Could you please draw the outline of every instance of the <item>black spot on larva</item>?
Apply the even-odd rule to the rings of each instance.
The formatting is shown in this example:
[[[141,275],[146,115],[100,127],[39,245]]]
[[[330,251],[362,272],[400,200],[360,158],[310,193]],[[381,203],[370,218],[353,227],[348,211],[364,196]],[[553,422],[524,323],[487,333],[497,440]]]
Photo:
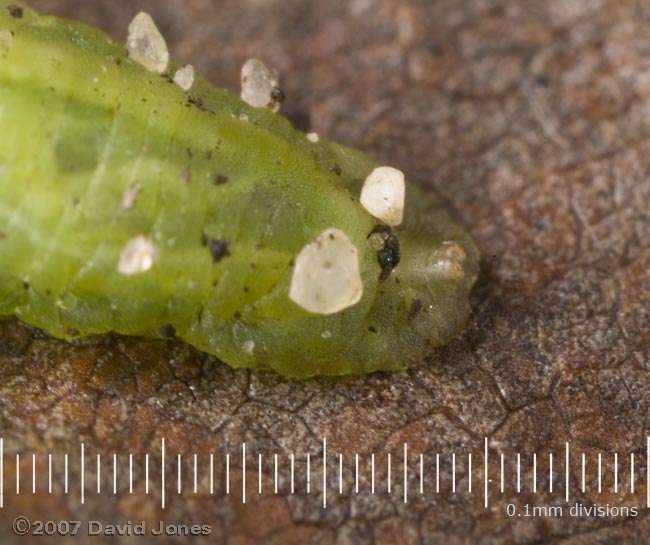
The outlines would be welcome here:
[[[241,313],[238,311],[236,311],[233,316],[234,319],[240,319],[241,317]]]
[[[201,237],[201,245],[205,247],[208,243],[208,237],[206,233],[204,232],[202,232]]]
[[[64,331],[65,334],[69,336],[74,337],[79,335],[79,330],[75,328],[65,328]]]
[[[176,330],[172,324],[167,324],[159,328],[159,330],[161,335],[164,339],[169,339],[173,338],[176,334]]]
[[[409,324],[415,320],[422,310],[423,304],[421,299],[415,299],[412,303],[408,312],[407,317],[407,321]]]
[[[382,270],[379,277],[379,281],[382,282],[386,280],[394,268],[399,264],[401,256],[400,253],[399,241],[389,226],[382,225],[378,225],[373,228],[368,237],[375,233],[379,233],[383,240],[384,246],[377,251],[377,260]]]
[[[169,83],[173,83],[173,77],[167,72],[163,72],[162,74],[161,72],[161,77],[167,81]]]
[[[279,102],[279,103],[283,102],[286,98],[285,92],[278,86],[274,86],[271,91],[270,95],[274,102]]]
[[[249,288],[248,286],[244,286],[243,289],[244,293],[248,293],[249,292]]]
[[[341,168],[338,164],[334,163],[330,168],[329,170],[334,173],[338,176],[340,176],[342,172]]]
[[[215,185],[222,185],[228,182],[228,177],[222,174],[218,174],[215,178]]]
[[[8,13],[11,17],[19,19],[23,17],[23,9],[22,7],[15,4],[11,4],[6,7],[7,14]]]
[[[228,248],[229,242],[225,240],[221,239],[211,239],[209,243],[209,247],[214,263],[218,262],[225,257],[230,255]]]
[[[207,160],[211,160],[213,156],[213,152],[210,150],[206,150],[205,155],[205,157]]]
[[[28,282],[24,281],[23,282],[22,284],[23,290],[28,291],[30,288],[30,284]]]
[[[192,148],[187,147],[186,149],[186,153],[189,159],[192,159],[193,157],[193,153],[191,149]]]
[[[378,331],[376,327],[372,325],[368,327],[368,329],[370,332],[377,333]]]

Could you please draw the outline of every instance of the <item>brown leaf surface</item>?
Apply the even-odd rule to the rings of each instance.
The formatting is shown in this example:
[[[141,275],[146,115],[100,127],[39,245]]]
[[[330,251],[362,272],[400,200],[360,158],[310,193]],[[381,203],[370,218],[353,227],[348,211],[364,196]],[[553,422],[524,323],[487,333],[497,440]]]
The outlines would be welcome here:
[[[163,30],[175,60],[191,63],[218,84],[237,90],[239,67],[246,58],[257,55],[279,69],[288,98],[284,112],[324,136],[367,150],[381,161],[404,169],[411,180],[440,193],[472,232],[484,253],[484,271],[475,295],[475,312],[468,333],[408,373],[297,382],[266,373],[236,371],[182,344],[109,337],[70,344],[52,339],[13,320],[0,321],[0,424],[4,441],[5,508],[0,513],[2,543],[29,543],[11,536],[10,521],[18,514],[57,520],[140,521],[213,525],[210,538],[159,538],[155,543],[302,544],[533,544],[649,543],[650,521],[645,510],[645,446],[650,405],[650,7],[644,2],[609,0],[500,1],[496,0],[341,0],[322,2],[299,0],[32,0],[37,10],[87,20],[122,40],[129,20],[140,8],[150,12]],[[507,517],[506,504],[563,505],[564,442],[571,441],[571,502],[639,506],[639,517]],[[134,455],[134,491],[129,493],[127,476],[121,473],[117,493],[113,496],[109,463],[115,452],[124,465]],[[482,506],[483,437],[489,435],[490,508]],[[328,437],[328,507],[322,510],[321,436]],[[402,503],[401,470],[404,441],[410,445],[409,504]],[[167,504],[161,509],[159,461],[164,436],[167,456]],[[79,504],[79,441],[87,454],[85,503]],[[242,504],[241,442],[248,450],[247,504]],[[210,453],[215,453],[216,495],[210,496],[205,468]],[[184,495],[175,494],[176,453],[184,457]],[[60,476],[63,452],[70,452],[70,490],[66,496]],[[296,453],[296,493],[291,496],[286,464],[290,453]],[[369,455],[377,453],[377,494],[369,494]],[[94,456],[103,455],[103,495],[96,495]],[[426,494],[418,494],[418,453],[426,456]],[[449,491],[451,452],[459,453],[456,494]],[[620,452],[619,493],[612,493],[612,453]],[[523,491],[516,496],[513,459],[521,452]],[[393,491],[385,494],[386,453],[393,453]],[[47,456],[55,452],[53,494],[46,493]],[[506,494],[498,492],[499,454],[506,455]],[[279,495],[273,495],[273,452],[281,457]],[[629,453],[636,453],[636,494],[629,493]],[[587,492],[580,493],[580,451],[587,454]],[[338,452],[344,454],[344,495],[337,496]],[[433,490],[435,453],[442,456],[440,495]],[[257,496],[257,452],[264,455],[263,495]],[[151,491],[144,494],[144,453],[151,454]],[[225,453],[231,453],[231,495],[224,494]],[[361,454],[360,494],[354,493],[354,453]],[[549,493],[548,453],[555,454],[555,492]],[[596,492],[597,453],[605,465],[602,494]],[[538,494],[531,491],[533,450],[538,453]],[[15,495],[15,453],[21,453],[21,494]],[[197,495],[191,491],[193,453],[200,462]],[[473,490],[468,493],[467,451],[474,453]],[[307,453],[311,454],[311,494],[304,493]],[[36,454],[38,494],[31,494],[32,454]],[[80,543],[80,539],[51,538],[54,543]]]

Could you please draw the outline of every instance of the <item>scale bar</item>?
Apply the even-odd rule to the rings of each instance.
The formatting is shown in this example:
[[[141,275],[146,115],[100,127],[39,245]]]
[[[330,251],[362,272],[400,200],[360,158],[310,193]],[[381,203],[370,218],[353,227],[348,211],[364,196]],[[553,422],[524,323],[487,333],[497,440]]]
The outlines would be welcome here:
[[[501,494],[506,493],[506,472],[510,471],[510,464],[506,469],[506,463],[516,463],[516,482],[514,473],[508,473],[508,488],[516,488],[517,493],[522,493],[522,481],[528,492],[529,478],[533,477],[530,490],[533,494],[546,489],[545,484],[546,475],[548,475],[548,493],[557,495],[559,500],[564,496],[564,501],[568,503],[572,495],[572,486],[577,494],[580,490],[584,495],[589,487],[591,492],[602,494],[604,489],[618,495],[619,489],[626,490],[625,472],[627,469],[625,461],[627,454],[620,454],[624,457],[619,460],[619,452],[613,451],[613,458],[609,459],[609,454],[601,452],[589,453],[589,468],[587,468],[587,453],[577,451],[573,454],[569,441],[565,441],[564,450],[564,461],[562,461],[562,451],[548,453],[548,474],[544,462],[545,453],[538,459],[538,452],[532,452],[532,476],[527,470],[522,474],[522,456],[520,452],[507,455],[503,452],[493,453],[495,466],[491,472],[490,467],[489,437],[484,436],[482,458],[483,466],[482,471],[479,465],[481,455],[479,451],[452,452],[450,459],[445,458],[442,463],[451,463],[450,472],[446,473],[447,465],[441,473],[441,454],[435,453],[435,493],[439,495],[441,487],[455,495],[461,487],[464,493],[480,495],[481,477],[483,481],[483,505],[486,510],[490,504],[490,483],[495,480],[493,493],[497,493],[497,486]],[[62,466],[58,461],[55,465],[53,453],[47,453],[47,471],[48,493],[52,495],[53,467],[56,473],[57,483],[63,484],[63,494],[69,494],[72,485],[72,494],[77,497],[82,505],[86,503],[86,488],[94,496],[93,488],[96,488],[97,495],[102,494],[101,455],[87,452],[85,442],[79,442],[79,459],[73,454],[63,453]],[[396,480],[396,493],[404,504],[409,503],[409,484],[413,485],[412,493],[423,495],[425,491],[425,464],[433,469],[433,454],[425,460],[425,454],[419,452],[413,460],[413,466],[409,469],[409,443],[403,442],[402,453],[386,452],[386,493],[393,494],[393,476]],[[22,495],[29,494],[29,457],[31,457],[31,493],[36,494],[39,489],[37,479],[45,478],[45,471],[37,468],[37,457],[41,456],[38,461],[44,461],[45,454],[30,452],[8,452],[4,438],[0,436],[0,508],[4,507],[7,492],[4,487],[9,486],[9,492],[13,494],[13,479],[7,481],[4,474],[5,466],[9,465],[10,477],[13,470],[13,459],[15,455],[15,494],[20,495],[22,486]],[[288,453],[290,464],[290,494],[312,494],[312,477],[314,481],[314,496],[322,492],[321,502],[324,510],[328,507],[328,483],[328,451],[327,438],[322,436],[322,460],[315,461],[316,467],[322,462],[322,490],[318,492],[319,480],[316,475],[312,475],[312,453],[305,453],[306,469],[306,477],[300,470],[296,476],[296,463],[301,464],[300,459],[301,453]],[[183,489],[189,494],[191,477],[193,494],[199,494],[199,473],[206,464],[208,456],[201,460],[201,470],[199,466],[198,453],[173,453],[173,459],[169,461],[172,466],[170,473],[172,480],[176,480],[176,486],[170,483],[174,495],[183,495]],[[110,493],[110,482],[112,473],[112,494],[117,495],[118,462],[120,466],[121,490],[126,494],[126,474],[128,462],[128,493],[133,494],[134,486],[139,486],[140,481],[134,482],[134,463],[141,463],[138,454],[131,453],[122,455],[115,452],[104,456],[112,456],[112,472],[109,464],[105,471],[105,493]],[[629,454],[629,493],[635,494],[635,463],[641,475],[646,472],[645,478],[639,477],[645,481],[646,488],[639,487],[639,503],[643,504],[644,494],[646,507],[650,509],[650,435],[646,435],[644,447]],[[370,456],[371,483],[370,493],[375,494],[376,479],[382,480],[382,476],[377,476],[375,464],[375,453],[361,454],[356,452],[352,461],[352,453],[346,460],[346,492],[360,494],[362,476],[361,471],[366,475],[367,466],[359,464],[366,464],[368,459],[363,456]],[[267,493],[271,493],[271,485],[263,486],[264,471],[274,474],[274,493],[278,495],[279,483],[279,468],[278,453],[273,454],[273,470],[270,463],[265,464],[265,453],[257,452],[257,464],[253,453],[252,465],[253,481],[255,468],[257,465],[257,494]],[[166,469],[167,455],[165,438],[161,438],[160,466],[162,471],[161,476],[161,504],[163,510],[166,506]],[[247,503],[246,475],[247,471],[247,443],[243,442],[241,446],[242,476],[242,503]],[[344,488],[344,462],[342,453],[336,453],[333,462],[338,458],[338,494],[343,496]],[[209,466],[204,469],[209,470],[210,496],[219,492],[215,482],[214,453],[209,453]],[[144,493],[149,495],[149,465],[150,459],[149,453],[144,453]],[[225,492],[230,495],[230,461],[231,453],[225,455],[226,475]],[[571,456],[575,457],[576,470],[580,467],[580,475],[576,472],[572,483],[571,466]],[[643,449],[646,457],[645,463],[636,463],[635,454],[641,452],[643,457]],[[201,488],[207,488],[207,479],[202,479]],[[426,492],[433,493],[433,481]],[[467,479],[467,488],[463,485],[466,471]],[[79,496],[76,496],[76,485],[79,485]],[[466,452],[467,457],[466,468],[463,463]],[[233,452],[234,460],[238,459],[239,455]],[[282,467],[283,477],[288,468]],[[329,470],[336,475],[335,466]],[[63,480],[57,479],[62,471]],[[192,467],[188,457],[192,455]],[[400,457],[402,462],[402,468],[399,468]],[[403,487],[399,492],[400,480]],[[383,488],[382,484],[378,481],[378,487]],[[393,454],[396,458],[393,468]],[[105,466],[111,462],[105,459]],[[7,455],[10,463],[5,463]],[[523,463],[528,464],[527,457]],[[565,469],[562,476],[562,465]],[[86,469],[90,472],[87,478]],[[176,479],[172,476],[176,471]],[[477,483],[473,482],[476,475]],[[96,478],[96,483],[90,482]],[[364,488],[364,494],[369,491]],[[92,467],[95,460],[96,467]],[[490,473],[494,473],[491,480]],[[321,456],[317,451],[316,456]],[[57,492],[61,489],[57,486]]]

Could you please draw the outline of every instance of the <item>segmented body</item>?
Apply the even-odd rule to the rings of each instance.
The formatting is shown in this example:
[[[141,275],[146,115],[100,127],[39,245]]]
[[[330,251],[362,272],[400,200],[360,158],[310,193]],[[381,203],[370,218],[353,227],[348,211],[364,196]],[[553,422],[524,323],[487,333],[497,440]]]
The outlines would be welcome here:
[[[11,31],[11,45],[0,46],[0,124],[4,136],[0,152],[0,314],[13,315],[60,338],[114,331],[127,335],[176,336],[234,366],[272,368],[285,375],[301,377],[401,369],[452,338],[463,328],[469,310],[468,293],[476,276],[478,252],[470,237],[427,195],[408,187],[403,223],[389,232],[399,243],[400,263],[386,274],[379,262],[375,229],[380,222],[360,206],[359,195],[363,181],[377,164],[360,152],[321,139],[314,143],[279,114],[246,105],[237,97],[198,78],[188,92],[171,82],[170,71],[160,76],[130,60],[125,49],[103,33],[80,23],[40,16],[27,9],[18,18],[7,9],[9,2],[0,1],[0,30]],[[288,298],[294,262],[301,249],[330,227],[344,232],[356,248],[364,293],[357,304],[330,315],[312,314]],[[140,236],[153,248],[151,268],[140,274],[126,274],[118,267],[127,243]],[[457,275],[440,272],[437,261],[458,264]],[[451,244],[460,249],[455,262],[444,251]]]

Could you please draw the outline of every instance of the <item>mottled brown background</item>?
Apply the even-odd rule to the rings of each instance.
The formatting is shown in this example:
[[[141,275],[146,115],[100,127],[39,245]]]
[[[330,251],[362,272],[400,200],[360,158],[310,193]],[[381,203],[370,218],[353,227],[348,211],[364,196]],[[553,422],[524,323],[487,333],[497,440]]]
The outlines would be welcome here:
[[[288,98],[284,111],[303,127],[370,152],[381,161],[402,168],[412,181],[440,193],[476,238],[485,256],[482,276],[475,294],[475,310],[468,333],[408,373],[332,380],[288,381],[271,374],[232,370],[182,344],[108,337],[72,345],[51,339],[12,320],[0,321],[0,420],[5,450],[5,487],[13,486],[14,455],[22,453],[22,494],[7,493],[0,519],[2,543],[12,543],[9,522],[18,513],[57,519],[140,520],[213,524],[213,536],[178,543],[379,545],[432,543],[533,544],[649,543],[650,519],[643,509],[637,518],[507,518],[505,504],[563,505],[563,448],[570,440],[572,502],[645,505],[645,440],[650,412],[650,3],[642,1],[598,0],[499,1],[281,0],[32,0],[39,10],[86,20],[123,39],[129,21],[139,8],[150,12],[163,30],[175,60],[192,63],[217,84],[237,90],[239,65],[249,56],[258,56],[279,69]],[[46,469],[46,453],[70,452],[71,477],[78,477],[79,441],[84,441],[88,457],[135,454],[135,492],[130,495],[123,475],[117,496],[94,494],[94,463],[88,468],[86,503],[80,507],[78,484],[64,496],[58,472],[51,497],[44,492],[45,481],[39,478],[39,494],[31,495],[31,454],[36,452],[39,477]],[[377,473],[385,476],[385,453],[400,459],[404,440],[409,442],[413,469],[420,451],[431,461],[438,451],[446,461],[452,452],[475,454],[474,489],[468,494],[465,457],[459,461],[457,493],[449,492],[449,464],[443,466],[444,487],[438,496],[433,491],[433,468],[428,465],[424,497],[417,494],[417,472],[412,471],[409,504],[402,504],[401,465],[394,467],[393,494],[369,494],[368,454],[377,453]],[[203,463],[213,451],[219,460],[217,496],[208,496],[205,471],[199,474],[199,493],[174,494],[174,466],[168,468],[168,503],[163,515],[157,485],[145,496],[141,461],[146,451],[157,461],[162,437],[166,438],[168,456],[197,454]],[[257,497],[255,469],[248,468],[248,504],[241,505],[240,443],[246,440],[252,467],[258,451],[269,455],[297,453],[297,494],[290,497],[284,476],[277,497],[271,494],[272,467],[265,465],[264,495]],[[522,452],[524,487],[519,499],[514,492],[513,464],[508,462],[505,495],[491,483],[491,507],[485,511],[479,478],[484,435],[490,436],[490,474],[498,480],[498,455]],[[344,495],[336,496],[336,460],[331,460],[328,509],[321,509],[320,440],[326,434],[331,455],[343,452],[346,462]],[[539,488],[548,490],[548,453],[555,453],[557,469],[554,493],[531,494],[531,456],[535,450],[540,458]],[[237,458],[230,475],[235,494],[223,495],[223,457],[227,451]],[[351,492],[353,455],[362,453],[361,494]],[[612,493],[611,463],[614,451],[621,452],[620,494]],[[595,460],[599,451],[607,468],[601,495],[595,489]],[[578,493],[581,451],[589,459],[587,494]],[[637,495],[629,495],[629,452],[637,454]],[[313,456],[311,495],[303,492],[307,451]],[[151,480],[161,477],[156,464]]]

